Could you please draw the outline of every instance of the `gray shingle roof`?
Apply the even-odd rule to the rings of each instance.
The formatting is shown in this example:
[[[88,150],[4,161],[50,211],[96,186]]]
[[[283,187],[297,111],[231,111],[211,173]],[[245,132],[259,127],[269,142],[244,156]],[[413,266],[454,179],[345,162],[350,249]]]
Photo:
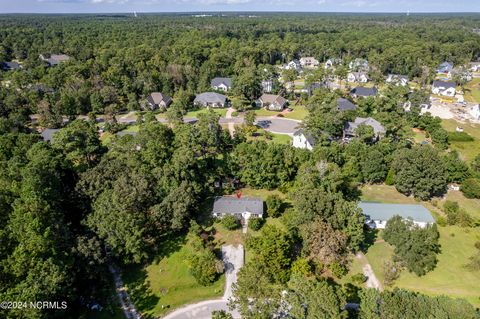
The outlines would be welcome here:
[[[19,63],[15,62],[11,61],[13,62],[4,62],[0,63],[2,69],[5,70],[17,70],[21,68],[21,65]]]
[[[157,92],[152,92],[147,98],[147,99],[150,104],[159,105],[163,100],[166,105],[167,105],[171,103],[172,101],[171,97],[167,95]]]
[[[368,202],[361,202],[357,205],[362,209],[364,215],[368,216],[372,220],[381,220],[386,221],[395,216],[398,215],[405,219],[411,219],[418,222],[433,223],[435,221],[431,214],[424,206],[416,204],[391,204]]]
[[[314,141],[313,136],[309,133],[303,130],[304,129],[300,129],[296,131],[295,131],[293,135],[296,136],[304,135],[309,144],[313,147],[315,144],[315,139]]]
[[[354,110],[356,109],[356,105],[344,98],[338,98],[337,101],[337,109],[341,111]]]
[[[355,130],[359,127],[357,126],[364,125],[370,126],[373,128],[374,132],[377,136],[379,134],[383,134],[387,131],[385,129],[381,124],[381,123],[370,117],[366,118],[357,117],[354,122],[347,122],[345,126],[345,132],[352,135],[355,135]]]
[[[456,88],[456,83],[454,82],[448,82],[436,80],[436,81],[433,82],[433,87],[443,88],[445,89],[452,88]]]
[[[256,214],[263,214],[263,200],[258,198],[250,197],[242,197],[240,198],[228,196],[221,197],[216,197],[214,203],[212,213],[219,214],[239,214],[243,213],[248,212]]]
[[[261,101],[265,104],[271,104],[276,103],[283,106],[287,103],[287,100],[281,96],[279,95],[267,94],[263,94],[260,98]]]
[[[203,104],[212,103],[219,103],[224,104],[226,101],[226,96],[224,95],[213,92],[205,92],[207,93],[202,93],[197,95],[194,101],[194,103],[199,103]]]
[[[366,97],[371,96],[376,96],[378,92],[379,91],[375,88],[359,87],[355,87],[357,88],[352,89],[350,93],[355,95],[358,96]]]
[[[59,129],[50,129],[48,128],[43,131],[42,131],[41,135],[44,141],[51,142],[55,133],[59,131]]]
[[[223,84],[229,88],[233,87],[232,86],[232,79],[230,78],[220,77],[216,77],[211,80],[211,86],[213,87],[217,87]]]

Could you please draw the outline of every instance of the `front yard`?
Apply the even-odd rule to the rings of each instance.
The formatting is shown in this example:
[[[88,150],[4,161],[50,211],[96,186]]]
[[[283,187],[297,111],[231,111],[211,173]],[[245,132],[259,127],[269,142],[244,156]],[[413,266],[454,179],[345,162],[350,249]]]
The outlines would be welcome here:
[[[179,237],[165,242],[163,249],[153,261],[144,267],[139,266],[126,269],[122,277],[134,304],[143,313],[149,318],[161,316],[181,306],[199,301],[220,297],[224,294],[225,279],[223,274],[212,286],[201,286],[190,273],[186,260],[189,248],[184,243],[183,237]]]

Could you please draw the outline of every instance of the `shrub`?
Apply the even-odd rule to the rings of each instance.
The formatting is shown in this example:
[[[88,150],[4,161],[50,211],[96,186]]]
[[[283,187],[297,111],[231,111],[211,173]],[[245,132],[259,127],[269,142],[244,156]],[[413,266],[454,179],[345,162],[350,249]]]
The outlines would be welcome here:
[[[356,284],[360,285],[367,281],[367,277],[362,273],[358,273],[352,276],[351,277],[351,281]]]
[[[480,179],[470,178],[465,180],[461,186],[461,190],[465,196],[466,197],[471,199],[474,198],[480,198]]]
[[[306,277],[312,274],[312,266],[307,258],[298,258],[292,265],[292,274],[299,274]]]
[[[328,267],[334,276],[340,279],[341,278],[347,273],[347,271],[346,267],[335,261],[336,262],[331,263]]]
[[[221,221],[221,224],[226,228],[229,230],[233,230],[237,229],[240,225],[239,221],[235,216],[231,215],[226,215],[228,216],[223,217]]]
[[[384,282],[385,285],[388,286],[392,285],[395,280],[399,277],[400,273],[400,269],[399,265],[391,261],[388,260],[384,262],[382,266],[383,266]]]
[[[277,117],[279,117],[283,118],[284,116],[284,115],[280,113],[281,114],[277,114]]]
[[[237,117],[238,116],[238,112],[237,111],[233,111],[235,112],[232,112],[231,116],[232,114],[232,117]]]
[[[278,217],[280,216],[282,212],[281,210],[282,206],[282,202],[281,198],[277,195],[271,195],[266,198],[267,212],[268,216],[273,217]]]
[[[388,172],[385,182],[386,185],[394,185],[395,181],[394,180],[394,172],[392,168],[388,171]]]
[[[449,132],[448,135],[448,140],[451,142],[467,142],[474,141],[474,138],[465,132]]]
[[[192,254],[189,259],[190,272],[199,284],[203,286],[208,286],[212,284],[216,279],[219,272],[221,272],[219,265],[222,262],[216,258],[212,251],[205,249],[203,252],[199,253]]]
[[[250,218],[248,222],[248,227],[253,230],[256,231],[257,231],[263,226],[264,222],[265,221],[261,218],[257,217],[252,217],[254,218]]]
[[[212,319],[233,319],[233,316],[229,313],[223,310],[216,310],[212,312]]]

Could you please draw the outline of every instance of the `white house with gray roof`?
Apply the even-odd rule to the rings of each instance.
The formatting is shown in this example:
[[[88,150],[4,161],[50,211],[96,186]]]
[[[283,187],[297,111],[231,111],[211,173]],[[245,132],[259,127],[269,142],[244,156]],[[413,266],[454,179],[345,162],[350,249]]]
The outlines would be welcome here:
[[[408,85],[409,77],[406,75],[393,74],[389,74],[386,79],[386,83],[390,83],[395,85],[398,86],[404,86]]]
[[[456,83],[454,82],[450,82],[440,81],[438,80],[433,82],[432,87],[432,93],[434,94],[451,97],[455,96],[456,90]]]
[[[362,209],[362,211],[366,218],[365,223],[369,228],[376,229],[384,229],[388,220],[397,215],[406,220],[411,220],[416,225],[422,228],[426,227],[427,225],[435,223],[435,221],[431,214],[424,206],[416,204],[392,204],[369,202],[360,202],[357,206]]]
[[[256,217],[263,218],[263,211],[264,205],[263,200],[258,198],[252,197],[239,197],[241,198],[230,196],[215,197],[212,213],[213,217],[221,218],[228,215],[232,215],[241,220],[247,220],[252,217]]]
[[[52,54],[48,57],[44,55],[40,55],[40,59],[47,63],[50,66],[55,66],[59,64],[67,61],[70,60],[71,57],[65,54]]]
[[[197,94],[193,104],[196,106],[206,107],[221,108],[225,107],[227,99],[228,98],[224,95],[218,93],[212,92],[207,92],[205,93]]]
[[[372,127],[375,135],[376,139],[378,139],[386,133],[386,129],[381,125],[381,123],[370,117],[366,118],[358,117],[353,121],[355,122],[346,122],[345,126],[344,127],[344,136],[347,137],[353,137],[357,136],[357,135],[356,131],[359,126],[364,125]]]
[[[302,129],[301,129],[294,132],[292,142],[292,146],[296,148],[306,149],[312,151],[315,143],[313,138],[312,135],[306,132]]]
[[[231,78],[223,77],[216,77],[211,80],[211,87],[215,90],[227,92],[227,91],[231,90],[232,86],[232,80]]]
[[[367,83],[369,79],[367,73],[365,72],[349,72],[347,76],[347,81],[351,83],[357,82],[360,83]]]
[[[288,101],[280,95],[264,94],[256,101],[256,105],[259,107],[264,107],[269,110],[276,111],[282,111],[286,106]]]

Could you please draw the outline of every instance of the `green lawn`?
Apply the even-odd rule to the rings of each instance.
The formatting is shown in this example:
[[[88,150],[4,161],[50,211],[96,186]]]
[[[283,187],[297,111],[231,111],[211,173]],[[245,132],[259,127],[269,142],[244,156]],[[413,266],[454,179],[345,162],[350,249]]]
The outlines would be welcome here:
[[[438,256],[438,264],[434,270],[421,277],[420,278],[404,269],[395,283],[395,287],[422,292],[428,295],[446,295],[459,298],[464,298],[476,306],[480,306],[480,272],[471,272],[465,269],[464,265],[468,262],[468,258],[475,253],[474,243],[480,239],[480,232],[476,229],[465,229],[454,226],[439,227],[440,237],[441,252]],[[366,255],[377,277],[383,282],[382,264],[386,260],[390,258],[393,253],[393,247],[383,241],[370,247]]]
[[[459,123],[454,120],[442,120],[442,125],[444,129],[450,132],[455,132],[456,127],[458,126],[463,128],[465,133],[466,132],[476,140],[469,142],[451,142],[450,147],[458,152],[463,160],[469,162],[475,158],[480,152],[480,125],[467,122],[468,123]]]
[[[187,112],[184,116],[186,118],[198,117],[199,114],[204,114],[209,112],[209,110],[213,110],[214,112],[218,114],[222,117],[225,117],[227,112],[227,108],[213,108],[209,109],[205,108],[203,108],[196,110]]]
[[[291,112],[285,113],[284,116],[286,118],[298,120],[303,120],[308,115],[308,111],[305,106],[301,105],[296,105],[298,106],[292,106],[290,107],[294,110]]]
[[[124,132],[138,132],[140,127],[140,125],[130,125],[124,130],[122,131]]]
[[[480,219],[480,200],[478,199],[469,199],[465,197],[461,191],[453,191],[451,190],[447,192],[446,199],[440,202],[441,205],[447,200],[458,202],[459,206],[465,210],[469,215],[477,219]]]
[[[277,195],[283,199],[286,199],[286,195],[280,191],[278,190],[257,189],[247,188],[243,188],[242,187],[241,192],[243,196],[249,196],[258,197],[264,200],[266,200],[267,197],[271,195]]]
[[[123,277],[125,283],[128,288],[132,300],[139,310],[148,316],[155,317],[163,315],[168,312],[183,305],[222,296],[225,284],[225,280],[223,275],[211,286],[205,287],[198,284],[190,273],[186,261],[188,253],[188,249],[183,242],[183,238],[178,238],[164,243],[163,250],[155,260],[145,267],[137,267],[125,270]]]
[[[257,107],[253,108],[253,109],[257,117],[261,116],[264,117],[272,116],[276,116],[281,113],[278,111],[271,111],[264,108],[260,108]]]
[[[272,138],[271,139],[267,139],[265,135],[265,131],[262,129],[258,129],[256,133],[258,135],[254,136],[251,136],[246,139],[251,140],[257,140],[270,142],[289,145],[291,144],[292,139],[290,136],[283,134],[270,133],[270,134]]]
[[[472,81],[468,82],[465,86],[465,101],[467,102],[480,103],[480,79],[475,77]]]
[[[411,204],[419,204],[413,197],[408,197],[400,193],[396,190],[394,186],[380,185],[365,185],[360,189],[362,194],[361,199],[365,201],[382,202],[388,203]]]

